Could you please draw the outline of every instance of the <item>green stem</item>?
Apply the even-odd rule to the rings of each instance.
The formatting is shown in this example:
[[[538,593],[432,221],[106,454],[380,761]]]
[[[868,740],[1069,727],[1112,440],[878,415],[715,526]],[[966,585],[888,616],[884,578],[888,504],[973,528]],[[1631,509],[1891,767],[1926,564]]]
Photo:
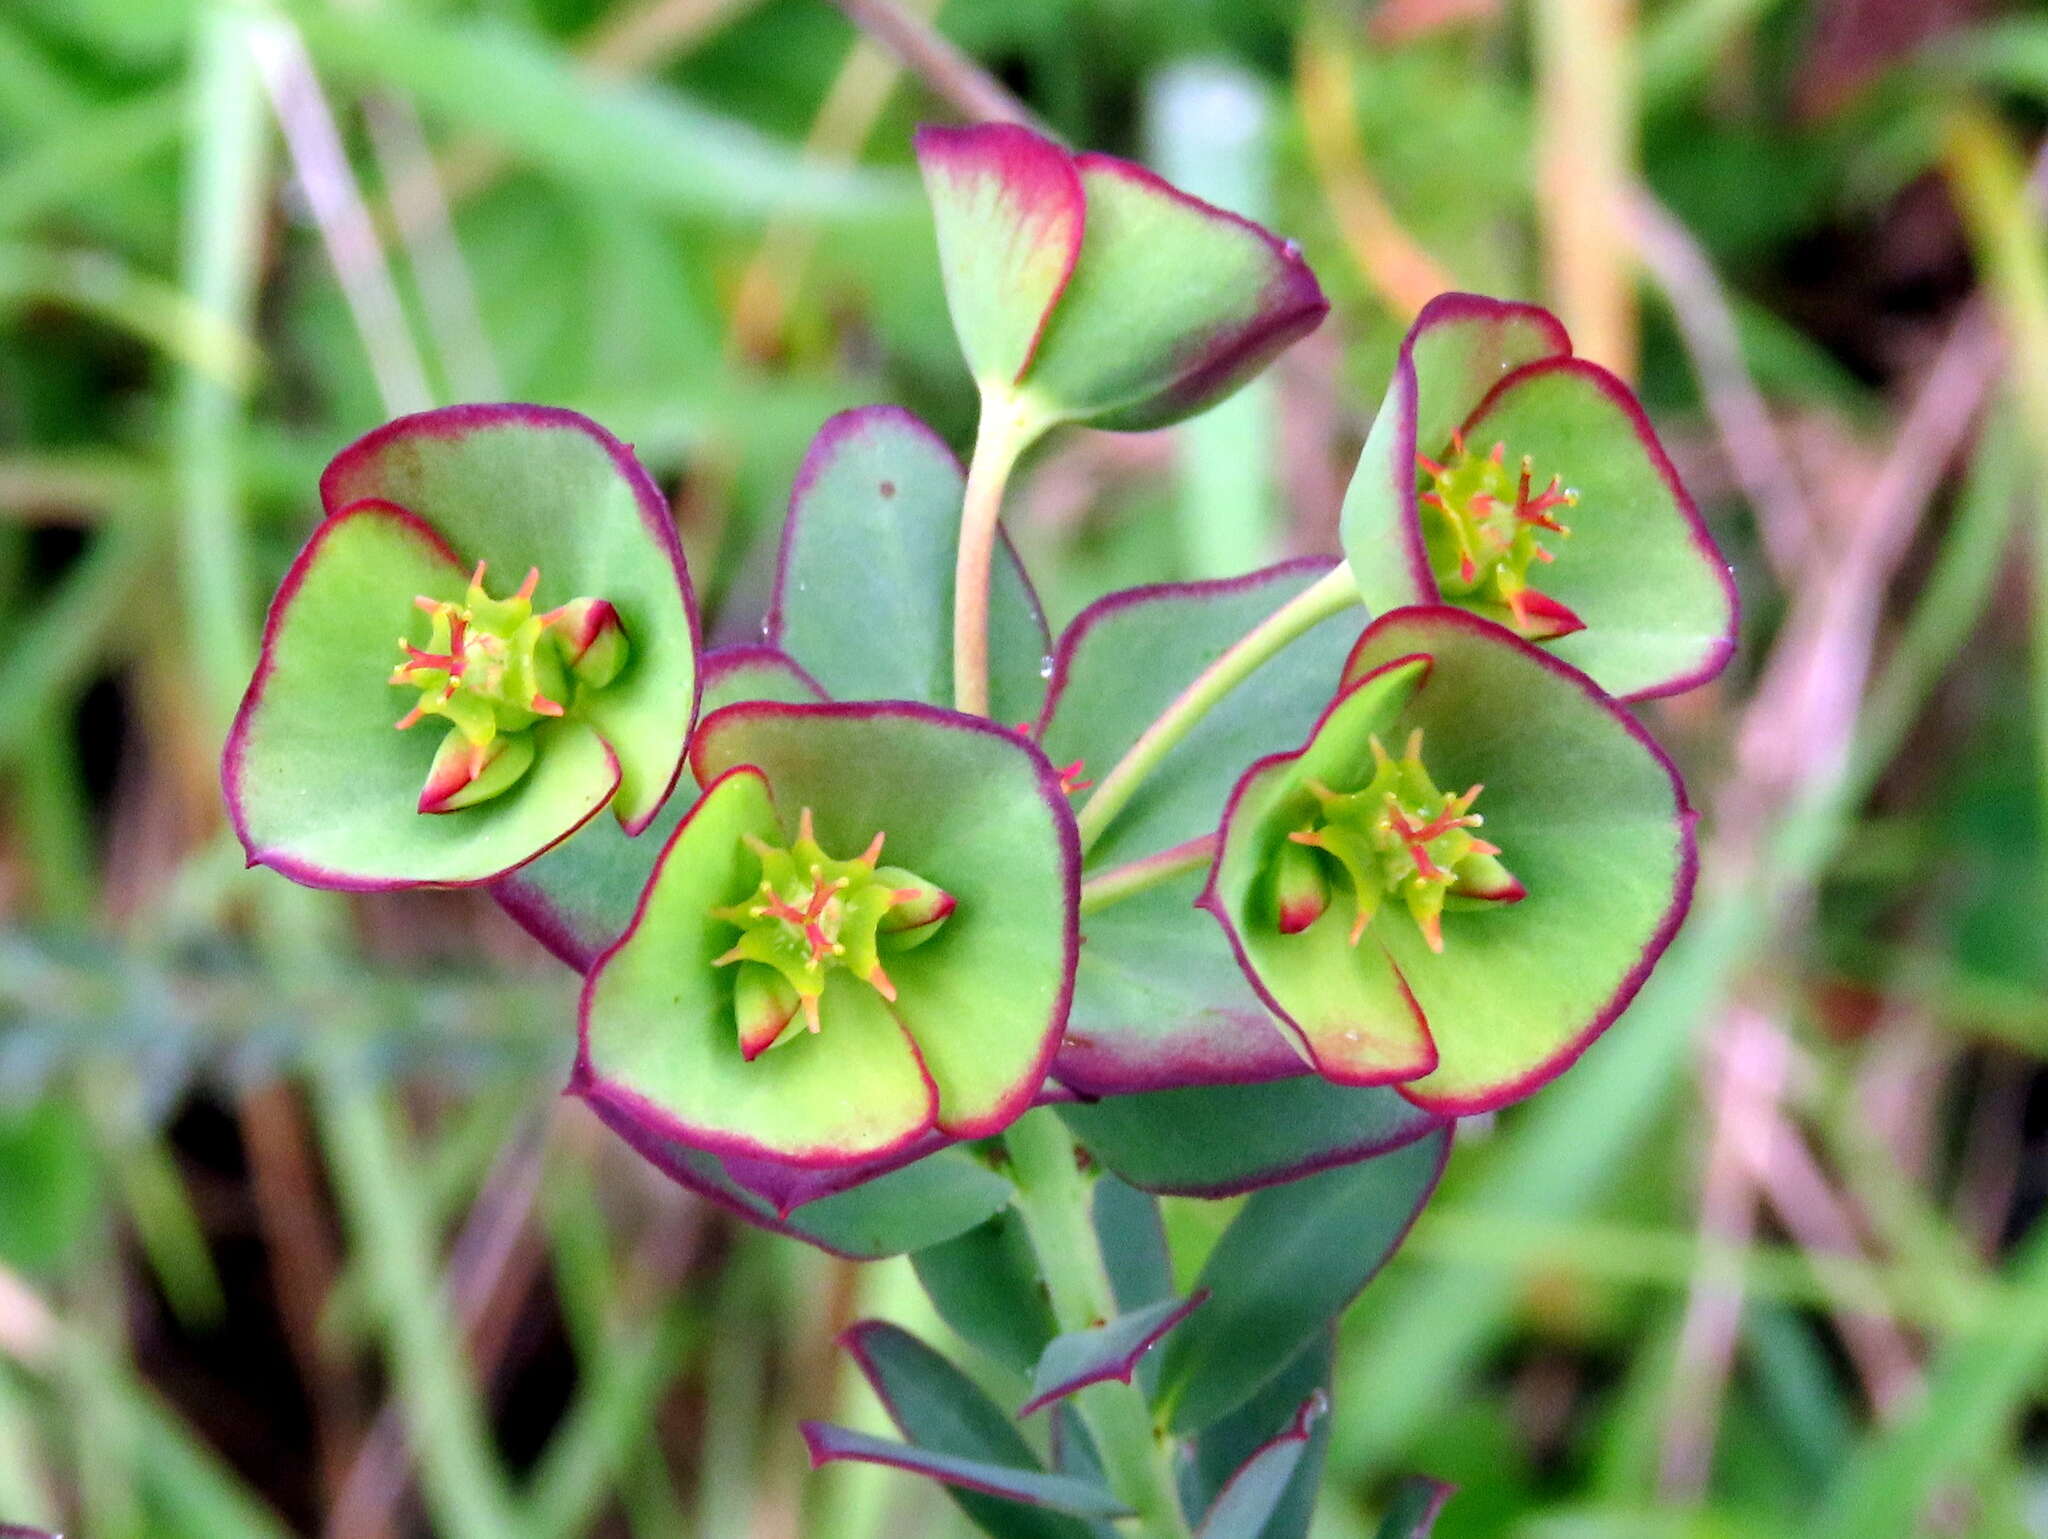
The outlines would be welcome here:
[[[1085,915],[1104,909],[1210,863],[1217,849],[1217,835],[1207,834],[1090,876],[1081,885],[1080,910]]]
[[[985,716],[989,711],[988,646],[988,607],[993,550],[999,527],[1002,501],[1010,475],[1021,452],[1043,431],[1045,423],[1012,398],[984,389],[976,441],[965,486],[955,574],[953,651],[955,707],[960,711]]]
[[[1030,1236],[1058,1323],[1063,1332],[1088,1329],[1115,1317],[1116,1305],[1091,1216],[1089,1186],[1077,1163],[1076,1146],[1053,1110],[1043,1107],[1018,1120],[1004,1135],[1012,1166],[1016,1206]],[[1137,1512],[1132,1539],[1188,1539],[1189,1529],[1179,1506],[1169,1446],[1154,1424],[1141,1391],[1131,1384],[1110,1381],[1081,1391],[1074,1401],[1092,1436],[1114,1493]]]
[[[1361,601],[1348,562],[1341,562],[1326,575],[1288,601],[1224,652],[1163,711],[1108,773],[1078,815],[1083,851],[1093,846],[1153,770],[1181,742],[1208,711],[1284,647],[1323,620]]]

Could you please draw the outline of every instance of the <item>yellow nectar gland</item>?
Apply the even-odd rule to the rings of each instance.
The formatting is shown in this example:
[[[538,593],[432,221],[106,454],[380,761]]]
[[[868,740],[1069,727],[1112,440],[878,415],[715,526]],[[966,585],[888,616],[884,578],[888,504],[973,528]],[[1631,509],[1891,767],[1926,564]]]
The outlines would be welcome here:
[[[1529,577],[1532,566],[1552,564],[1556,554],[1543,543],[1545,535],[1567,539],[1572,531],[1555,516],[1556,509],[1577,505],[1577,493],[1563,490],[1555,476],[1537,493],[1532,460],[1524,455],[1516,472],[1508,470],[1505,445],[1498,442],[1484,456],[1468,450],[1462,431],[1452,433],[1450,453],[1443,462],[1418,454],[1416,463],[1429,485],[1419,492],[1425,546],[1438,587],[1447,599],[1497,614],[1528,639],[1551,639],[1584,627],[1568,607],[1534,589]]]
[[[738,927],[741,938],[713,964],[738,966],[734,1008],[741,1051],[748,1060],[804,1031],[816,1034],[822,1027],[820,1004],[830,973],[843,969],[893,1004],[897,991],[881,960],[882,951],[905,951],[935,935],[955,904],[951,896],[909,871],[878,864],[886,837],[878,832],[863,853],[849,860],[833,860],[818,843],[809,808],[801,811],[797,839],[785,850],[749,834],[742,839],[759,862],[762,876],[754,894],[738,903],[709,910],[711,917]]]
[[[1400,760],[1389,755],[1377,737],[1370,739],[1375,773],[1357,792],[1338,792],[1315,780],[1306,784],[1318,805],[1310,826],[1288,833],[1288,841],[1334,863],[1348,883],[1355,908],[1348,941],[1356,946],[1388,896],[1400,899],[1434,953],[1443,951],[1441,917],[1451,897],[1497,902],[1518,900],[1525,892],[1499,861],[1501,849],[1476,833],[1485,820],[1473,809],[1482,789],[1477,783],[1458,795],[1439,791],[1422,762],[1420,728],[1412,732]],[[1283,854],[1279,926],[1289,934],[1318,919],[1328,902],[1328,872],[1318,861],[1305,868]]]

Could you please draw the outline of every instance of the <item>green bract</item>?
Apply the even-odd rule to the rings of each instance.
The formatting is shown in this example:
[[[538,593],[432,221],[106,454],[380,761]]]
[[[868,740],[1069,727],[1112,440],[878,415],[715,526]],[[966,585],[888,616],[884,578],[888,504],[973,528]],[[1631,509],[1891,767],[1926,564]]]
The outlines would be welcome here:
[[[583,997],[584,1039],[573,1087],[591,1101],[698,1148],[811,1165],[844,1165],[906,1148],[933,1131],[956,1137],[984,1137],[1011,1122],[1037,1095],[1065,1019],[1075,956],[1078,847],[1057,774],[1023,738],[985,721],[907,702],[848,705],[742,704],[716,712],[699,728],[690,757],[704,794],[670,840],[625,937],[594,966]]]
[[[1301,1055],[1328,1079],[1351,1085],[1389,1084],[1430,1111],[1465,1114],[1519,1098],[1563,1069],[1620,1013],[1668,942],[1689,899],[1694,874],[1693,817],[1674,769],[1644,732],[1582,674],[1496,625],[1455,608],[1400,609],[1369,626],[1346,665],[1343,689],[1300,749],[1260,761],[1235,789],[1204,904],[1218,917],[1261,997],[1286,1020]]]
[[[1158,427],[1191,415],[1220,399],[1322,320],[1328,306],[1297,248],[1250,223],[1191,197],[1130,162],[1098,154],[1074,154],[1015,124],[982,124],[968,128],[920,128],[916,145],[935,219],[949,308],[971,372],[987,400],[1004,402],[1038,430],[1061,421],[1128,430]]]
[[[1677,693],[1715,677],[1733,651],[1736,599],[1729,571],[1631,391],[1608,371],[1574,355],[1563,327],[1544,309],[1461,294],[1445,294],[1426,305],[1402,345],[1385,402],[1374,422],[1343,506],[1342,541],[1364,601],[1374,611],[1442,601],[1470,609],[1546,645],[1609,692],[1630,699]]]
[[[222,776],[231,811],[250,858],[313,885],[349,888],[468,884],[498,877],[561,840],[609,801],[629,833],[651,821],[679,774],[697,688],[694,601],[666,505],[627,447],[576,413],[526,406],[469,406],[404,417],[342,451],[321,479],[326,514],[273,600],[261,661],[227,745]]]

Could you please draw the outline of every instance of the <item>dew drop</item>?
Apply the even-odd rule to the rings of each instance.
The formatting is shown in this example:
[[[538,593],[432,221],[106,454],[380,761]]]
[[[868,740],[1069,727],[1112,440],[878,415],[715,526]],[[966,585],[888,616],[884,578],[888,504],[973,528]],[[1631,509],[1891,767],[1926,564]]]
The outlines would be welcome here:
[[[1283,242],[1282,251],[1284,258],[1290,261],[1299,260],[1302,254],[1302,249],[1300,243],[1293,239],[1288,239]]]
[[[1042,656],[1039,672],[1040,678],[1049,680],[1054,672],[1054,660],[1050,655]]]

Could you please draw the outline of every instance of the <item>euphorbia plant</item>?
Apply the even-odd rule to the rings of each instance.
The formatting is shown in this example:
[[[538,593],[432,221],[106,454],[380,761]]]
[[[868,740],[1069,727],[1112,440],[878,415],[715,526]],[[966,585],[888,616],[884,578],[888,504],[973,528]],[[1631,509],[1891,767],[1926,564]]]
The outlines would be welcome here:
[[[1344,556],[1108,595],[1053,640],[999,521],[1004,484],[1024,447],[1061,427],[1152,428],[1201,411],[1323,318],[1324,299],[1295,247],[1122,163],[1002,125],[919,134],[949,306],[982,413],[969,465],[901,408],[863,407],[825,423],[796,476],[762,642],[705,654],[701,721],[690,592],[661,503],[624,448],[569,413],[476,407],[403,420],[342,454],[322,485],[327,512],[275,605],[265,658],[227,754],[227,788],[252,859],[329,886],[481,881],[585,980],[571,1091],[674,1179],[749,1219],[851,1257],[909,1253],[939,1312],[984,1360],[974,1378],[895,1326],[861,1324],[846,1341],[904,1440],[807,1425],[813,1460],[867,1459],[940,1479],[996,1539],[1300,1539],[1313,1507],[1338,1315],[1398,1244],[1443,1167],[1456,1117],[1526,1096],[1612,1025],[1673,935],[1691,893],[1694,820],[1675,770],[1617,698],[1669,692],[1711,676],[1731,649],[1728,577],[1634,398],[1535,307],[1445,295],[1405,341],[1344,509]],[[1158,1198],[1248,1194],[1189,1288],[1176,1289]],[[1383,1534],[1425,1535],[1446,1491],[1419,1479],[1396,1492]]]

